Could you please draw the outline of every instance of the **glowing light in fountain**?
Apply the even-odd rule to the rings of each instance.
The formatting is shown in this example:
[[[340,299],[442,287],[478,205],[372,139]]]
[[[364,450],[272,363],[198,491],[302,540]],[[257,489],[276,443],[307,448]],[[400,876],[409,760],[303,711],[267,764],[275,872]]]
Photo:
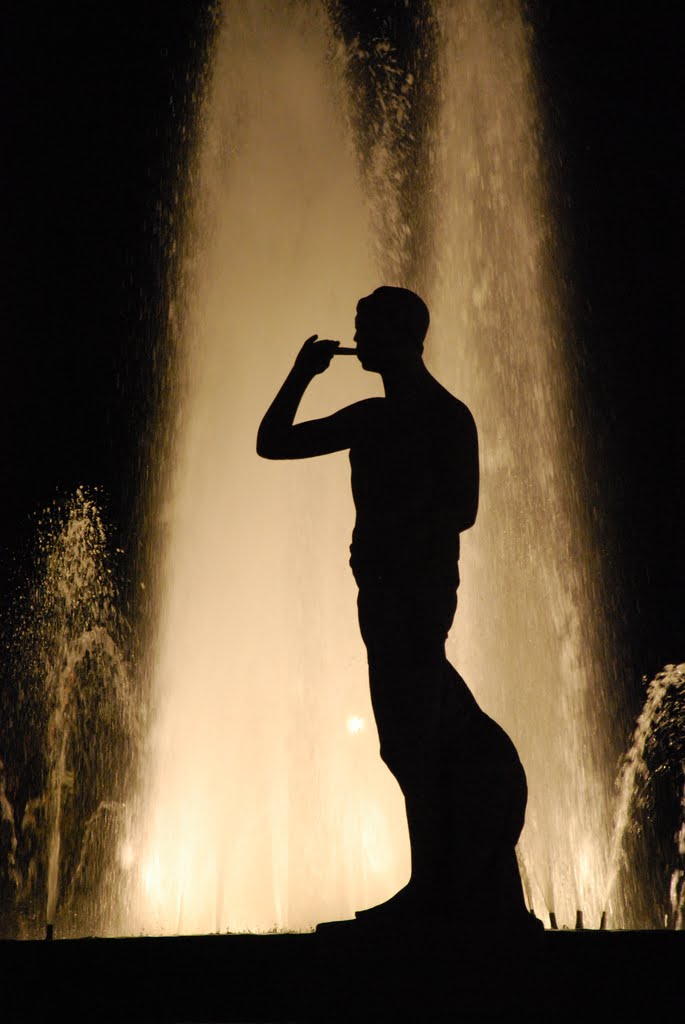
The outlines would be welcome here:
[[[346,456],[282,466],[260,462],[254,453],[257,425],[302,341],[311,334],[350,339],[356,301],[376,281],[364,198],[359,187],[347,121],[341,51],[336,50],[327,20],[317,5],[227,5],[214,50],[193,182],[196,204],[174,311],[185,349],[176,459],[165,511],[167,538],[162,574],[162,604],[152,679],[156,719],[151,739],[148,786],[142,813],[140,928],[156,932],[306,928],[323,918],[343,917],[392,893],[408,876],[408,850],[401,794],[377,756],[364,653],[356,621],[356,593],[347,562],[353,516]],[[339,360],[311,390],[301,415],[319,415],[369,393],[369,381],[354,360]],[[350,709],[370,726],[354,734],[348,727]]]
[[[41,540],[43,575],[23,614],[16,668],[32,745],[31,787],[5,851],[4,871],[16,889],[16,908],[0,907],[2,929],[33,937],[57,921],[58,934],[298,929],[380,900],[402,885],[409,868],[400,792],[379,761],[346,551],[353,519],[345,457],[283,466],[260,464],[253,452],[257,424],[301,340],[313,331],[349,339],[356,299],[381,281],[422,285],[434,315],[429,358],[441,379],[471,405],[481,428],[483,483],[480,522],[463,540],[463,589],[451,653],[486,709],[505,725],[522,752],[532,790],[521,867],[528,903],[562,925],[597,923],[606,909],[612,926],[639,924],[651,851],[638,834],[657,781],[668,775],[678,803],[661,885],[666,927],[685,927],[685,666],[669,666],[652,681],[621,771],[614,814],[610,807],[616,750],[606,697],[617,685],[606,620],[611,611],[589,523],[565,323],[550,225],[528,31],[513,0],[438,3],[440,110],[428,152],[433,188],[423,227],[435,224],[430,254],[411,244],[418,225],[409,216],[412,86],[387,41],[375,40],[373,55],[336,43],[325,15],[315,4],[282,5],[227,5],[216,45],[192,174],[193,202],[169,328],[182,342],[175,462],[158,470],[168,480],[152,692],[154,719],[146,762],[147,784],[134,820],[128,804],[140,742],[139,705],[122,651],[122,631],[99,510],[82,491],[44,524]],[[319,415],[368,393],[372,382],[350,360],[338,360],[307,397],[302,416]],[[367,124],[369,146],[358,172],[346,90],[366,59],[381,120]],[[5,824],[14,815],[2,782],[0,797]]]
[[[351,577],[346,566],[352,514],[345,456],[285,465],[261,464],[253,454],[256,427],[302,340],[310,334],[349,339],[356,300],[379,283],[402,283],[414,224],[405,219],[402,140],[414,83],[398,74],[391,50],[376,81],[385,114],[366,157],[361,194],[343,82],[351,59],[336,43],[320,6],[226,5],[215,45],[192,181],[194,203],[170,325],[183,344],[176,453],[163,510],[166,538],[160,577],[161,606],[153,669],[154,727],[150,738],[149,775],[141,812],[139,928],[154,932],[304,928],[382,899],[403,884],[409,870],[406,831],[399,791],[378,760]],[[430,254],[416,270],[433,313],[429,360],[441,379],[471,406],[481,429],[483,484],[480,520],[463,542],[463,591],[450,650],[481,703],[513,735],[529,774],[531,801],[523,843],[531,902],[571,926],[579,909],[600,923],[611,825],[611,780],[618,755],[606,702],[616,678],[606,616],[610,610],[590,527],[564,315],[552,235],[528,31],[514,0],[438,4],[440,109],[431,145],[433,237]],[[370,381],[350,360],[337,360],[306,397],[301,417],[320,415],[369,393]],[[351,728],[350,707],[369,728]]]
[[[528,774],[530,797],[522,845],[537,914],[555,913],[560,924],[573,925],[578,908],[599,925],[611,821],[611,782],[618,755],[607,698],[617,687],[607,612],[612,609],[590,529],[590,494],[583,471],[582,420],[577,409],[561,281],[563,270],[554,246],[540,118],[531,58],[531,35],[516,2],[467,1],[438,6],[441,41],[441,99],[433,146],[438,215],[429,301],[433,314],[431,360],[442,380],[469,404],[479,425],[482,463],[481,503],[478,522],[463,542],[460,608],[448,649],[483,707],[513,736]]]

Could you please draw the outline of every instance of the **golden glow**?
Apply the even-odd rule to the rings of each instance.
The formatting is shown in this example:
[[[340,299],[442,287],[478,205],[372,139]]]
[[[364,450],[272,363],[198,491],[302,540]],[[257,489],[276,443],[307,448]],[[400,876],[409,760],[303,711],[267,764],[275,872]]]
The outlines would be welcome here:
[[[129,870],[134,866],[136,858],[133,844],[129,841],[125,841],[120,845],[118,853],[118,860],[121,867],[125,870]]]
[[[192,174],[197,204],[173,311],[173,329],[182,335],[181,389],[184,396],[168,493],[162,512],[167,543],[159,584],[162,600],[152,672],[157,714],[150,738],[151,758],[143,798],[138,928],[151,933],[308,929],[323,919],[351,917],[357,908],[385,899],[408,880],[409,858],[402,794],[380,760],[368,689],[366,658],[357,623],[356,588],[347,564],[353,516],[346,455],[304,463],[268,463],[255,456],[256,428],[303,340],[312,334],[342,339],[351,337],[357,299],[381,282],[370,258],[370,234],[344,107],[343,79],[321,4],[284,6],[257,1],[248,5],[226,4],[203,120],[204,130]],[[306,395],[301,417],[323,414],[380,389],[355,359],[337,359]]]
[[[254,455],[256,428],[305,337],[350,338],[357,299],[391,278],[408,235],[389,154],[374,153],[382,172],[369,203],[361,193],[347,116],[342,60],[319,4],[255,3],[226,4],[192,174],[194,206],[169,326],[183,354],[178,366],[182,399],[167,498],[160,513],[166,544],[159,588],[163,596],[152,672],[156,712],[143,814],[140,928],[151,932],[302,929],[384,899],[406,882],[410,866],[403,803],[396,785],[380,761],[347,554],[353,519],[346,455],[300,463],[264,463]],[[561,312],[556,301],[545,184],[537,148],[541,133],[529,56],[529,35],[515,0],[439,3],[442,106],[433,144],[438,210],[427,298],[432,318],[427,357],[442,381],[469,404],[480,427],[483,475],[479,523],[463,538],[461,601],[449,653],[482,704],[512,735],[528,772],[531,798],[523,845],[536,911],[555,905],[562,924],[573,924],[580,887],[590,914],[597,909],[607,843],[607,778],[602,776],[605,736],[590,724],[608,671],[596,655],[603,606],[576,490]],[[371,393],[375,380],[352,359],[336,359],[306,394],[299,418],[317,417]],[[368,215],[386,234],[374,238]]]
[[[436,277],[427,300],[431,311],[430,360],[441,380],[470,406],[478,425],[481,457],[481,498],[477,524],[462,537],[459,608],[447,650],[486,712],[502,724],[517,746],[528,777],[529,803],[521,847],[536,911],[542,919],[553,906],[561,925],[573,926],[579,897],[587,919],[600,921],[610,839],[613,773],[621,748],[612,739],[607,697],[617,681],[610,625],[611,599],[592,533],[590,489],[586,486],[568,341],[574,337],[562,303],[564,266],[553,240],[545,154],[538,149],[544,138],[530,56],[531,33],[515,0],[444,0],[437,8],[441,29],[444,97],[435,134],[436,189],[443,197],[434,241]]]

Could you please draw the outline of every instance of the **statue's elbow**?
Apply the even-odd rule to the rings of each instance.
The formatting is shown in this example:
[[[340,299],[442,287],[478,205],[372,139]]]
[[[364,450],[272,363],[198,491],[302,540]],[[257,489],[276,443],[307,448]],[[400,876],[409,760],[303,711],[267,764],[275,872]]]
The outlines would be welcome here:
[[[278,457],[270,447],[258,441],[256,448],[257,455],[262,458],[269,460],[273,460]]]
[[[259,457],[269,460],[279,460],[286,457],[282,447],[272,438],[260,431],[257,436],[256,451]]]
[[[260,430],[257,435],[256,450],[257,455],[266,459],[271,459],[274,457],[272,453],[272,448],[269,444],[268,439]]]

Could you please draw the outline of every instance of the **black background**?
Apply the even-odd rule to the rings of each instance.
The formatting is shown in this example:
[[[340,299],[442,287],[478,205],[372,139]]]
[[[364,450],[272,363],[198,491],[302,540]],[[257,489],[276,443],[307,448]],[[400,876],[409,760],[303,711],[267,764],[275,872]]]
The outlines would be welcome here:
[[[14,596],[29,563],[35,513],[58,495],[70,495],[79,484],[100,487],[113,546],[126,549],[119,563],[125,591],[139,538],[138,499],[145,485],[147,436],[159,393],[159,366],[170,244],[182,200],[184,155],[191,143],[185,134],[209,19],[205,5],[152,0],[10,5],[2,13],[2,373],[0,379],[2,498],[0,513],[0,612],[11,619]],[[685,447],[682,428],[683,356],[679,302],[683,229],[683,167],[682,20],[675,5],[653,3],[641,9],[618,0],[541,0],[527,4],[546,114],[548,150],[557,184],[559,229],[568,258],[577,344],[581,346],[589,433],[601,467],[600,512],[614,540],[611,555],[623,580],[623,610],[632,649],[625,652],[626,673],[651,675],[666,662],[683,660],[683,511]],[[368,32],[394,31],[403,45],[404,3],[344,4],[350,24]]]

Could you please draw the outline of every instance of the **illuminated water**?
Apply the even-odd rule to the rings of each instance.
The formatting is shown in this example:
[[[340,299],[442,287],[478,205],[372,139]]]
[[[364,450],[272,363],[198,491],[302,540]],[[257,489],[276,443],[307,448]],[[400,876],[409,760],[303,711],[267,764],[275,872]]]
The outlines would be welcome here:
[[[530,804],[521,849],[529,901],[539,916],[572,926],[579,908],[592,928],[608,906],[611,927],[639,923],[644,891],[640,869],[625,865],[626,831],[634,816],[638,777],[650,775],[643,749],[674,712],[651,691],[616,798],[614,780],[620,750],[607,697],[619,691],[611,634],[611,585],[594,543],[569,339],[531,58],[531,39],[514,0],[468,0],[437,5],[436,115],[425,151],[417,152],[407,132],[416,85],[383,39],[369,52],[339,42],[319,4],[227,4],[214,46],[196,150],[189,175],[191,197],[168,328],[179,344],[173,386],[178,409],[165,428],[173,458],[156,466],[164,499],[151,508],[161,545],[151,553],[159,612],[148,666],[137,666],[137,692],[150,694],[150,726],[139,762],[144,783],[130,800],[140,724],[117,634],[96,508],[82,497],[58,541],[52,577],[70,614],[54,620],[46,686],[48,764],[44,790],[28,808],[24,846],[33,830],[44,851],[32,859],[44,876],[30,883],[66,932],[187,933],[307,928],[389,897],[409,876],[409,852],[400,791],[379,760],[348,555],[353,516],[346,454],[300,463],[266,463],[255,456],[256,428],[302,341],[311,334],[351,340],[356,300],[382,282],[413,285],[423,292],[433,313],[427,360],[437,376],[472,408],[481,434],[482,482],[480,519],[462,542],[460,606],[448,650],[484,708],[505,726],[518,746],[529,776]],[[306,394],[301,417],[323,414],[381,389],[352,359],[338,359]],[[361,172],[350,102],[365,66],[379,102]],[[105,686],[102,764],[76,758],[93,721],[93,679]],[[670,876],[670,924],[682,924],[685,869],[682,823]],[[408,202],[410,159],[428,160],[430,189]],[[682,666],[657,690],[681,694]],[[419,231],[430,231],[428,248],[414,246]]]
[[[306,928],[322,917],[351,915],[355,908],[388,896],[409,874],[401,795],[377,758],[365,673],[365,659],[355,617],[355,590],[346,562],[353,516],[345,455],[301,465],[263,463],[255,455],[256,428],[302,341],[313,332],[349,339],[356,299],[378,281],[345,112],[340,61],[319,8],[250,4],[247,9],[229,5],[216,49],[194,182],[196,202],[194,239],[186,239],[187,263],[178,301],[185,344],[184,395],[172,484],[166,508],[168,539],[163,570],[164,597],[153,676],[158,712],[151,740],[142,863],[141,927],[154,932]],[[318,414],[368,393],[369,382],[350,359],[339,361],[308,397],[303,415]]]
[[[529,777],[530,799],[522,845],[536,908],[554,911],[560,923],[573,924],[577,908],[584,908],[586,923],[600,920],[611,815],[612,781],[619,752],[607,697],[620,691],[611,639],[612,583],[594,548],[583,454],[582,418],[575,404],[570,327],[563,305],[563,263],[555,243],[540,114],[530,59],[531,38],[515,3],[468,2],[442,5],[442,100],[436,138],[439,203],[431,305],[439,327],[433,334],[433,357],[440,376],[469,404],[479,425],[482,457],[481,509],[477,526],[463,543],[461,607],[449,646],[461,671],[487,710],[507,729],[517,745]]]
[[[254,457],[255,430],[302,340],[310,334],[350,339],[356,299],[382,281],[396,284],[409,228],[401,219],[402,168],[393,148],[412,93],[401,77],[385,74],[386,125],[377,133],[364,187],[360,184],[343,87],[344,54],[319,7],[252,4],[246,12],[228,4],[216,46],[193,179],[195,209],[174,311],[185,347],[175,463],[164,513],[167,536],[161,582],[163,601],[153,673],[156,709],[143,818],[141,928],[168,932],[309,927],[321,919],[344,916],[393,892],[408,875],[408,850],[399,791],[377,758],[352,581],[346,565],[352,517],[346,456],[274,465]],[[480,426],[483,458],[482,513],[463,545],[463,597],[451,646],[456,662],[484,706],[511,732],[529,772],[532,797],[523,847],[535,907],[571,924],[578,906],[600,921],[610,822],[611,779],[616,761],[604,715],[605,688],[614,682],[610,662],[600,655],[604,602],[586,520],[558,289],[528,34],[515,3],[447,3],[440,13],[440,112],[432,143],[436,229],[425,291],[434,316],[428,358],[442,380],[470,405]],[[301,416],[319,415],[369,393],[374,384],[349,360],[338,360],[307,396]],[[381,65],[392,69],[393,53],[386,48]],[[350,731],[350,715],[364,727]]]
[[[644,705],[635,725],[631,743],[624,757],[617,782],[613,833],[609,849],[608,868],[605,878],[604,904],[611,912],[625,904],[633,910],[633,920],[639,920],[642,897],[640,873],[650,866],[642,857],[637,872],[626,847],[637,820],[644,829],[644,822],[639,822],[640,812],[647,809],[647,821],[655,816],[655,783],[670,776],[672,795],[680,790],[680,806],[676,809],[674,834],[668,837],[671,856],[666,858],[670,872],[669,903],[665,918],[670,927],[682,929],[684,924],[685,898],[685,744],[685,665],[667,665],[647,686]]]
[[[23,753],[29,760],[29,789],[20,814],[14,821],[15,840],[10,873],[14,883],[14,907],[0,906],[0,923],[8,931],[7,913],[22,937],[40,936],[57,921],[60,934],[115,933],[125,928],[124,875],[120,853],[128,815],[125,802],[134,783],[141,731],[140,708],[124,653],[123,631],[101,515],[92,497],[79,490],[73,498],[45,513],[39,536],[41,572],[22,606],[17,630],[14,669],[21,678],[18,712],[27,725]],[[8,896],[6,864],[0,864],[4,898]],[[1,858],[10,851],[3,845]]]

